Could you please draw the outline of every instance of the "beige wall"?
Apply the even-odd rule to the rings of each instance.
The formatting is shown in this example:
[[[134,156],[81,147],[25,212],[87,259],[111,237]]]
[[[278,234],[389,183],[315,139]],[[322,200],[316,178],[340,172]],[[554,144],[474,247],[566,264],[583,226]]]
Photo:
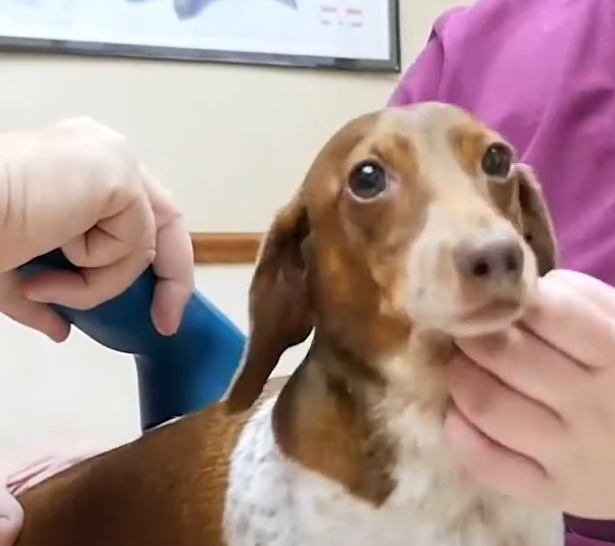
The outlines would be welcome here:
[[[43,57],[24,58],[0,54],[2,86],[0,105],[0,130],[54,121],[72,115],[87,114],[127,134],[171,192],[186,215],[189,229],[199,231],[265,230],[272,213],[298,185],[315,152],[339,125],[357,114],[383,106],[397,79],[395,75],[364,75],[351,73],[214,65]],[[134,368],[129,357],[111,353],[76,332],[60,347],[0,317],[0,441],[29,442],[66,430],[119,442],[139,433]],[[197,270],[197,285],[245,330],[246,324],[246,293],[252,267],[210,267]],[[425,42],[435,15],[457,2],[450,0],[419,2],[402,1],[403,66],[411,62]],[[291,369],[304,348],[297,348],[284,357],[283,369]]]

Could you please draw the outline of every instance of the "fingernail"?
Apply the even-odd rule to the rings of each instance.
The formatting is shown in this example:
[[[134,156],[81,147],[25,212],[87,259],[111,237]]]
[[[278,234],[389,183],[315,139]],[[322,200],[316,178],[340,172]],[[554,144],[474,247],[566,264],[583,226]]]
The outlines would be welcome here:
[[[170,315],[159,317],[153,315],[152,318],[153,322],[156,329],[161,335],[166,336],[171,336],[177,333],[179,326],[179,320],[176,318],[169,316]]]

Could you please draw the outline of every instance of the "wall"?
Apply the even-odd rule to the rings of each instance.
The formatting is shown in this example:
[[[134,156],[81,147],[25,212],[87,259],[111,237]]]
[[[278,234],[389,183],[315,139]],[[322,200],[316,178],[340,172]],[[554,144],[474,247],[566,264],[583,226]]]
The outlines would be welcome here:
[[[77,114],[87,114],[125,133],[174,195],[186,216],[187,226],[194,231],[259,231],[265,229],[275,208],[279,207],[299,183],[315,152],[338,126],[355,115],[382,106],[395,83],[394,76],[214,65],[83,59],[64,57],[23,57],[1,54],[2,96],[0,103],[0,130],[50,122]],[[115,443],[134,437],[139,431],[134,369],[129,356],[113,354],[76,332],[60,347],[0,317],[0,442],[27,443],[60,433],[84,435]],[[247,287],[252,270],[251,266],[219,267],[213,266],[197,270],[197,285],[245,330]],[[402,1],[403,63],[409,64],[423,45],[436,15],[457,1],[408,2]],[[291,370],[305,348],[299,347],[286,354],[279,372]]]

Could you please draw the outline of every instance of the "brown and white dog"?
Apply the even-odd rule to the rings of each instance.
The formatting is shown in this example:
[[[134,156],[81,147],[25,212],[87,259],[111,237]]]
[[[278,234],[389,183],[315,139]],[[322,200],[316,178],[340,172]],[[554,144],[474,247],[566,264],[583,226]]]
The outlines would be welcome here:
[[[150,432],[134,442],[84,462],[31,489],[20,497],[26,516],[19,546],[561,546],[564,531],[560,514],[501,495],[476,483],[457,466],[443,440],[443,417],[447,400],[444,372],[457,336],[473,336],[501,330],[520,318],[529,302],[538,276],[556,266],[556,246],[549,217],[530,167],[516,163],[511,146],[500,136],[456,106],[426,102],[405,108],[391,108],[354,119],[338,131],[319,153],[295,196],[277,215],[263,243],[250,290],[251,326],[243,363],[225,401]],[[274,383],[263,389],[282,352],[312,334],[314,338],[306,358],[280,391]]]

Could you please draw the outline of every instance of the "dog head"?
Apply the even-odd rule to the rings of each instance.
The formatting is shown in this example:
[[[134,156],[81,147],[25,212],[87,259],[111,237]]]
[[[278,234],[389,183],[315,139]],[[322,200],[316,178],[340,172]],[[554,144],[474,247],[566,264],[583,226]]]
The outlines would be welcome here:
[[[243,362],[226,401],[233,410],[247,408],[255,401],[284,350],[305,340],[313,329],[370,359],[406,342],[413,329],[434,330],[455,337],[480,335],[503,329],[519,318],[526,308],[538,276],[557,266],[557,252],[552,225],[539,185],[529,167],[516,162],[514,150],[505,139],[460,108],[440,103],[422,103],[403,108],[391,108],[354,119],[338,131],[321,150],[292,200],[279,211],[263,241],[250,289],[250,331]]]

